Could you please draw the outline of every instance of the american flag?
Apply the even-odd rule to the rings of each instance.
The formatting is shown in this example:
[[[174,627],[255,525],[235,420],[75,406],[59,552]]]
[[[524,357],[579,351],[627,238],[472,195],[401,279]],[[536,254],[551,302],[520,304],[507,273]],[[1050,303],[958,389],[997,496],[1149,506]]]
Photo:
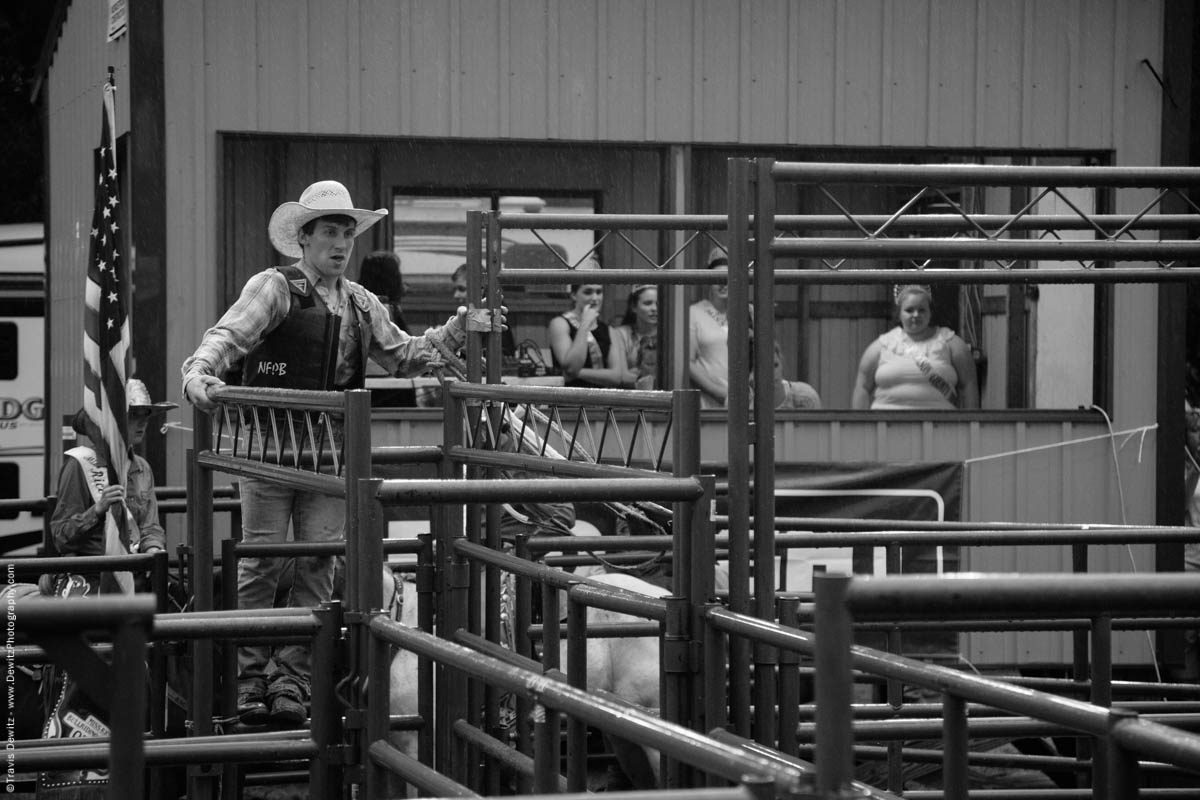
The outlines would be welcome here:
[[[115,89],[110,79],[104,87],[101,142],[95,157],[96,178],[94,215],[91,229],[86,291],[84,330],[84,408],[101,435],[101,440],[93,443],[109,463],[109,482],[124,484],[128,470],[126,381],[131,367],[131,334],[125,299],[128,288],[128,276],[119,248],[117,160],[114,135]],[[107,524],[106,554],[129,553],[127,526]],[[123,524],[124,508],[113,507]],[[111,535],[115,526],[119,532],[118,536]]]

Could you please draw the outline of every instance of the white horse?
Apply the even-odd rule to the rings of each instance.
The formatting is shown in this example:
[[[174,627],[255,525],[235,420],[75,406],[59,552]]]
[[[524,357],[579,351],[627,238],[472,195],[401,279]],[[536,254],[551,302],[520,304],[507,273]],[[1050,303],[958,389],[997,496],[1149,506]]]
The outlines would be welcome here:
[[[587,644],[587,691],[603,690],[657,714],[659,707],[659,641],[656,636],[639,637],[589,638]],[[389,710],[392,715],[416,715],[418,706],[417,655],[398,647],[391,663],[389,686]],[[656,788],[659,775],[659,759],[656,751],[637,747],[616,738],[609,739],[620,766],[638,788]],[[417,593],[415,583],[399,578],[385,565],[383,599],[394,620],[409,627],[418,627]],[[651,597],[664,597],[669,591],[634,576],[621,573],[586,575],[593,581]],[[586,615],[589,627],[602,624],[639,621],[637,617],[590,606]],[[417,734],[412,731],[395,731],[388,736],[392,745],[413,758],[417,758]],[[560,664],[566,665],[566,640],[561,643]]]
[[[391,663],[389,683],[389,708],[391,714],[416,715],[418,707],[417,655],[405,648],[397,648]],[[397,575],[385,564],[383,579],[383,601],[393,620],[403,625],[414,628],[418,627],[418,606],[416,584]],[[389,734],[391,744],[413,758],[417,758],[417,734],[413,731],[396,731]]]
[[[660,668],[659,639],[653,636],[639,637],[588,638],[586,652],[586,686],[588,691],[605,691],[656,714],[660,707]],[[655,749],[639,747],[617,737],[606,736],[623,771],[637,789],[656,789],[659,782],[659,754]],[[667,596],[671,592],[638,577],[620,573],[602,573],[587,576],[590,580],[646,596],[657,598]],[[596,625],[640,621],[636,616],[589,606],[586,617],[589,629]],[[567,661],[567,644],[564,639],[560,645],[560,663],[565,671]]]

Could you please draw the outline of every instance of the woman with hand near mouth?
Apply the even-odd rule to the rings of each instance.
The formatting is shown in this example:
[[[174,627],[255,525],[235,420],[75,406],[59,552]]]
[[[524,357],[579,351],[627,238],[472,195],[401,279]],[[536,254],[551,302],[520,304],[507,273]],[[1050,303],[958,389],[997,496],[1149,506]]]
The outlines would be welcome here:
[[[624,355],[621,348],[613,346],[611,330],[600,318],[604,287],[598,284],[572,284],[568,296],[574,301],[571,309],[551,319],[547,325],[553,365],[561,370],[566,386],[599,387],[620,387],[626,371]],[[600,268],[593,260],[579,266],[576,270],[594,270]]]

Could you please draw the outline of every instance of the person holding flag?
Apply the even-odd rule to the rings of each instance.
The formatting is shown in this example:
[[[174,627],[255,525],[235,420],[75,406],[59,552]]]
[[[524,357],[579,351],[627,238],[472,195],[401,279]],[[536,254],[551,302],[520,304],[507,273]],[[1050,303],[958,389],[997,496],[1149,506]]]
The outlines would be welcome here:
[[[118,555],[130,553],[145,534],[147,546],[162,547],[162,529],[159,525],[149,465],[131,452],[142,439],[150,415],[178,405],[152,402],[143,382],[132,379],[131,321],[127,312],[131,286],[120,243],[118,180],[115,129],[115,90],[112,67],[103,89],[101,138],[94,156],[94,202],[85,288],[83,406],[76,416],[73,427],[91,440],[91,446],[73,449],[64,463],[59,479],[58,504],[51,521],[51,547],[63,555]],[[132,576],[125,572],[106,573],[98,584],[85,587],[58,586],[59,592],[133,592]],[[131,429],[130,408],[135,422]]]
[[[150,553],[165,548],[165,534],[159,520],[153,472],[146,460],[133,451],[143,440],[151,419],[179,406],[175,403],[152,401],[143,381],[131,379],[127,382],[129,447],[126,457],[127,469],[122,483],[110,482],[108,454],[94,445],[103,438],[101,433],[84,408],[77,412],[72,422],[75,432],[91,439],[92,446],[81,445],[68,450],[58,480],[57,501],[50,525],[53,546],[58,555],[92,556],[114,554],[110,548],[115,538],[124,552]],[[132,591],[129,573],[107,573],[98,577],[62,573],[51,577],[48,593],[58,596],[82,596]],[[124,517],[124,533],[119,532],[118,522]]]

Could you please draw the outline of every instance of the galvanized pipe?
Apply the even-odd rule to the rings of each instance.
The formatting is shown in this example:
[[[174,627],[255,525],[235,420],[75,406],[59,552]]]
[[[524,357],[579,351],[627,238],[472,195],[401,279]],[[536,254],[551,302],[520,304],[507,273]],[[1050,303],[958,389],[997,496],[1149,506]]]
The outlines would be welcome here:
[[[205,451],[196,455],[194,461],[198,467],[203,467],[205,472],[219,472],[251,478],[257,478],[279,484],[287,485],[307,492],[336,497],[344,497],[346,489],[344,479],[333,475],[314,473],[290,467],[261,462],[243,457],[237,457]]]
[[[478,480],[384,480],[380,485],[377,499],[388,505],[479,502],[486,503],[621,500],[690,500],[700,496],[702,489],[695,479],[661,477],[663,478],[597,480],[572,478],[554,480],[536,479],[512,479],[500,481]]]
[[[816,727],[818,734],[816,747],[817,789],[822,797],[837,797],[851,785],[853,773],[852,751],[854,739],[848,710],[852,703],[851,642],[852,638],[851,619],[845,597],[851,578],[839,575],[814,575],[814,587],[817,599],[816,639],[825,643],[815,651],[816,682],[815,689],[818,698]]]
[[[1136,574],[1024,574],[1019,576],[948,573],[934,580],[926,576],[888,576],[856,579],[847,590],[846,603],[856,619],[882,619],[899,615],[909,619],[1015,614],[1040,617],[1057,614],[1093,614],[1133,612],[1167,613],[1175,609],[1200,607],[1200,574],[1158,573],[1152,582]],[[1054,598],[1053,611],[1046,609],[1046,598]]]
[[[931,238],[787,238],[774,239],[770,249],[775,256],[821,259],[836,258],[876,259],[939,259],[1049,261],[1127,261],[1162,262],[1179,260],[1194,261],[1200,254],[1200,242],[1193,240],[1126,240]],[[931,273],[940,275],[980,272],[985,270],[938,269],[907,270],[910,281],[916,276],[923,280]],[[1084,282],[1128,282],[1104,278],[1105,270],[1078,269],[1069,271],[1092,278]],[[1175,275],[1174,280],[1183,280],[1200,273],[1200,269],[1185,267],[1156,270]],[[1037,283],[1057,282],[1043,279],[1043,270],[1002,270],[1008,274],[1031,273],[1024,280]],[[843,272],[831,269],[801,271],[818,279]],[[780,270],[777,277],[785,281],[799,277],[796,270]],[[824,282],[816,279],[807,282]]]
[[[219,403],[251,405],[266,408],[275,408],[306,412],[323,412],[339,418],[344,414],[345,391],[315,391],[273,388],[224,385],[210,390],[209,397]]]
[[[1092,730],[1082,731],[1078,722],[1064,724],[1046,721],[1036,716],[1021,716],[969,717],[968,725],[972,738],[1018,738],[1032,736],[1058,736],[1085,733],[1098,736]],[[936,739],[941,736],[944,724],[941,719],[918,719],[855,720],[852,726],[857,740],[898,741],[917,739]],[[1200,718],[1193,714],[1147,714],[1137,717],[1142,721],[1170,727],[1185,735],[1200,733]],[[813,742],[817,735],[816,725],[802,722],[797,728],[797,736],[804,742]],[[997,713],[1006,713],[1002,708]]]
[[[370,744],[366,752],[371,761],[399,776],[408,783],[417,788],[419,792],[429,796],[448,797],[465,797],[472,798],[481,796],[434,769],[398,750],[382,739]]]
[[[964,269],[825,269],[815,270],[777,269],[774,278],[776,285],[872,285],[910,282],[916,279],[929,284],[1078,284],[1159,283],[1193,280],[1200,275],[1200,269],[1190,267],[1085,269],[1079,268],[1010,269],[998,268]],[[1025,257],[989,241],[953,240],[928,257],[943,258],[1018,260],[1027,257],[1058,261],[1114,260],[1116,249],[1100,252],[1100,248],[1125,248],[1122,258],[1135,261],[1159,261],[1192,260],[1200,250],[1200,243],[1191,242],[1176,248],[1170,244],[1147,241],[1127,243],[1092,243],[1075,240],[1059,243],[1087,245],[1099,254],[1082,255],[1082,251],[1050,250],[1057,244],[1026,240],[1002,240],[1024,242]],[[774,251],[777,256],[821,258],[844,257],[875,258],[916,258],[898,252],[880,253],[896,245],[909,249],[913,240],[832,240],[845,243],[836,253],[820,239],[787,239]],[[627,270],[605,269],[588,273],[588,282],[606,285],[627,285],[631,283],[654,283],[676,285],[707,285],[728,281],[726,270]],[[521,269],[508,272],[514,279],[529,285],[557,285],[571,282],[560,270]],[[952,244],[960,251],[971,251],[966,255],[952,255]],[[1031,255],[1041,246],[1041,255]]]
[[[316,756],[316,747],[310,739],[291,736],[282,739],[272,732],[245,736],[213,736],[180,738],[144,742],[144,763],[149,766],[180,764],[202,764],[225,761],[248,762],[310,760]],[[92,743],[89,739],[88,743],[58,742],[52,746],[14,749],[15,758],[22,771],[32,772],[76,768],[102,768],[110,763],[110,743]],[[306,731],[295,733],[308,737]],[[135,736],[134,741],[140,743],[140,738]]]
[[[527,385],[515,386],[504,384],[476,384],[455,380],[446,382],[446,391],[450,398],[484,400],[494,404],[511,403],[531,403],[537,405],[565,405],[575,407],[596,407],[654,412],[666,412],[672,409],[672,392],[645,390],[578,387],[560,387]],[[588,280],[592,281],[593,273],[589,273]],[[616,270],[603,270],[606,274]]]
[[[454,722],[453,730],[455,735],[470,743],[489,759],[518,774],[531,778],[534,773],[534,763],[532,758],[514,749],[507,744],[490,736],[462,720]],[[568,792],[567,781],[560,776],[558,784],[558,794],[545,796],[557,798]]]
[[[799,773],[715,742],[700,734],[671,724],[649,714],[632,709],[599,696],[593,696],[555,680],[481,657],[476,652],[450,642],[375,617],[368,623],[372,632],[392,643],[497,684],[510,691],[536,699],[544,705],[580,717],[590,724],[635,742],[657,748],[730,780],[738,780],[744,774],[770,775],[780,789],[789,790],[796,786]]]
[[[961,164],[911,164],[788,162],[774,162],[770,172],[776,181],[807,183],[830,183],[970,186],[1138,188],[1190,188],[1200,185],[1200,168],[1177,167],[1037,166]]]
[[[881,214],[854,214],[853,220],[842,214],[778,214],[773,217],[776,230],[824,231],[834,229],[856,229],[855,221],[867,228],[876,230],[886,225],[892,230],[974,230],[976,225],[985,229],[1005,228],[1025,230],[1092,230],[1096,226],[1103,228],[1127,228],[1133,230],[1158,230],[1165,229],[1192,230],[1200,227],[1200,214],[1147,214],[1140,217],[1117,214],[1092,214],[1086,219],[1074,214],[1029,214],[1020,216],[982,213],[946,214],[913,213],[897,217]],[[728,217],[724,215],[627,214],[524,214],[500,212],[498,217],[503,228],[531,230],[649,230],[724,231],[728,226]],[[500,275],[507,275],[515,270],[503,270]],[[750,215],[751,224],[756,216]]]

